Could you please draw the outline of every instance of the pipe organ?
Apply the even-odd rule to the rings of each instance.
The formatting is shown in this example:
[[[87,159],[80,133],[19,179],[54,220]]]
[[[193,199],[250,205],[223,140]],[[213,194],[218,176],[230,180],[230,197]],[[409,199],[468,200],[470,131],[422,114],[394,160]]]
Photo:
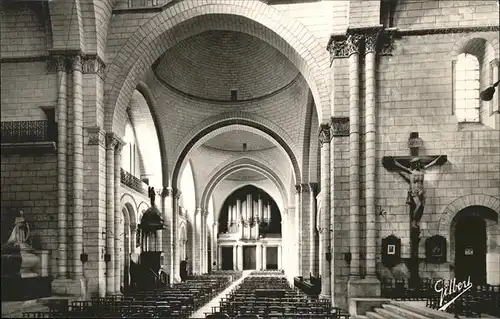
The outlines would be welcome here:
[[[237,199],[232,203],[228,205],[227,212],[228,216],[227,225],[228,233],[241,233],[241,239],[259,239],[259,227],[261,223],[269,224],[271,221],[271,203],[267,202],[265,203],[263,199],[259,197],[255,199],[252,194],[248,194],[242,199]]]

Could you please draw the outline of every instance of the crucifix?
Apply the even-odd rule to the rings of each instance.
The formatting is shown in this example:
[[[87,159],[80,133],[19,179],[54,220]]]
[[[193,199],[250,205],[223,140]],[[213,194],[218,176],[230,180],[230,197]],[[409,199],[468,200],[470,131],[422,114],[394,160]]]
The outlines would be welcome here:
[[[436,165],[442,165],[447,162],[447,155],[419,156],[419,148],[423,145],[423,141],[419,136],[418,132],[411,132],[408,144],[411,152],[411,156],[402,156],[398,157],[388,156],[383,157],[383,166],[390,171],[397,171],[405,180],[409,184],[409,188],[406,203],[409,207],[410,211],[410,261],[409,265],[410,275],[410,288],[417,288],[420,284],[420,278],[418,272],[419,265],[418,256],[418,249],[420,230],[419,223],[424,212],[425,202],[424,177],[426,169]]]

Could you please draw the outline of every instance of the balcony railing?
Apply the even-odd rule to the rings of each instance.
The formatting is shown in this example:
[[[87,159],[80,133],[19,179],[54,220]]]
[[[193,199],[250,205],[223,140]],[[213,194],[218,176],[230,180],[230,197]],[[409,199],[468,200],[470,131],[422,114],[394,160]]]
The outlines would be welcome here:
[[[49,121],[43,120],[39,120],[37,121],[11,121],[1,122],[1,143],[22,143],[45,142],[57,142],[57,127],[56,123],[49,123]]]
[[[122,183],[135,190],[138,192],[143,194],[147,196],[148,194],[148,186],[138,178],[121,168],[121,183]]]

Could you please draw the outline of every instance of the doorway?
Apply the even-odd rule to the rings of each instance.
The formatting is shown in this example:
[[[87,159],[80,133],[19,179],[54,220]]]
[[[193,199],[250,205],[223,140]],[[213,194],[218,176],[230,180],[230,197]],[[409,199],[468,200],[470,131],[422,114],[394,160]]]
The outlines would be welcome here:
[[[486,284],[486,224],[484,219],[478,216],[461,216],[457,221],[455,229],[455,276],[457,280],[467,280],[470,275],[471,282],[475,284]]]
[[[267,247],[266,252],[266,269],[278,269],[278,247]]]
[[[222,246],[221,249],[221,269],[224,270],[232,270],[234,269],[233,260],[233,248],[232,246],[226,247]]]
[[[245,270],[252,269],[256,269],[256,246],[243,246],[243,269]]]

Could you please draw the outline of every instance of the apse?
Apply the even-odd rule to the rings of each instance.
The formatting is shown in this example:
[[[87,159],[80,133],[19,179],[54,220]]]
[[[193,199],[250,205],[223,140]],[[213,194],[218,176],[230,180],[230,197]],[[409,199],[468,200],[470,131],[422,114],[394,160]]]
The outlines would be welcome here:
[[[217,231],[221,234],[230,234],[242,232],[244,238],[251,239],[257,239],[272,236],[281,236],[281,213],[276,203],[271,196],[261,189],[251,185],[247,185],[233,192],[225,201],[222,207],[218,222],[219,227]]]

